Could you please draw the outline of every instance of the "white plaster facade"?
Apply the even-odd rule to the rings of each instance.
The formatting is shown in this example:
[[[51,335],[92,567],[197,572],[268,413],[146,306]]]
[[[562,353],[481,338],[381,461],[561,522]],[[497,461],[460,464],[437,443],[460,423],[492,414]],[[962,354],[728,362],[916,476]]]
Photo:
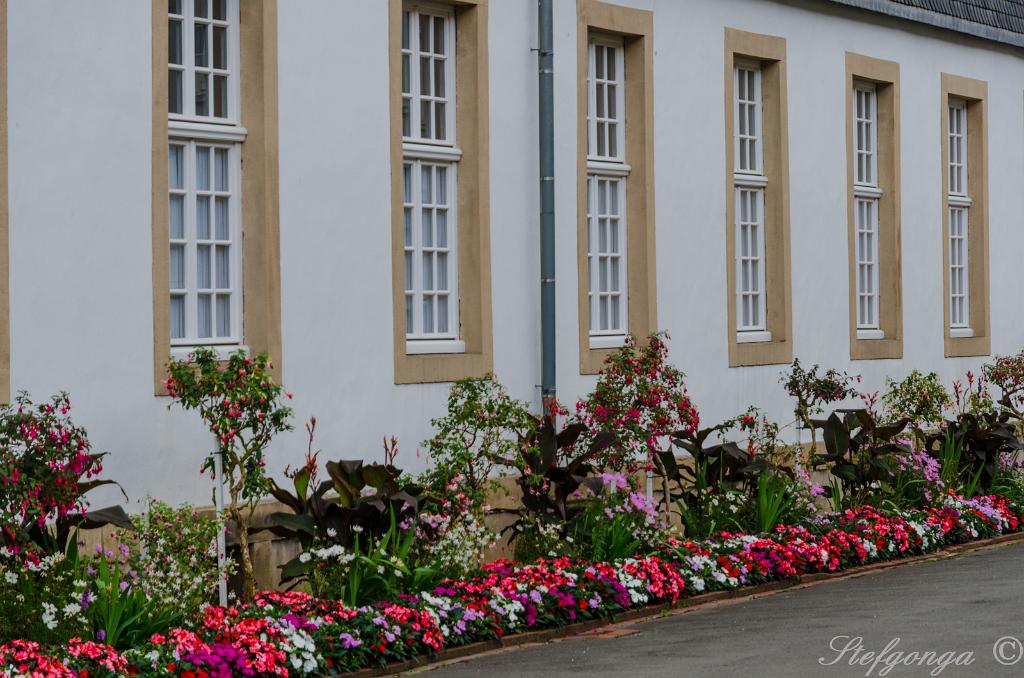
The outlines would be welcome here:
[[[727,367],[723,81],[724,27],[784,37],[787,45],[794,355],[863,375],[865,389],[881,388],[886,375],[901,377],[914,368],[938,371],[947,382],[984,360],[943,358],[940,126],[940,72],[988,81],[991,350],[1004,354],[1024,347],[1019,259],[1024,237],[1024,50],[814,0],[616,0],[654,13],[654,96],[658,325],[670,333],[672,360],[687,372],[691,392],[708,423],[756,405],[781,422],[792,420],[792,408],[778,383],[781,366]],[[197,473],[212,444],[196,417],[153,395],[153,304],[151,284],[151,3],[138,0],[8,0],[11,387],[40,397],[67,389],[96,449],[110,451],[106,474],[120,481],[133,503],[147,494],[169,500],[209,504],[210,484]],[[429,419],[443,413],[448,384],[395,385],[393,376],[388,95],[388,3],[384,0],[281,0],[278,5],[282,363],[285,386],[294,393],[296,433],[279,437],[267,463],[277,473],[306,449],[302,421],[315,413],[324,457],[379,458],[383,436],[399,437],[402,467],[416,471],[427,464],[418,444],[430,434]],[[490,111],[490,188],[494,370],[515,397],[539,402],[540,353],[536,34],[536,1],[491,0],[489,8]],[[903,360],[849,361],[845,59],[847,50],[899,63],[901,84]],[[555,131],[559,398],[570,403],[590,389],[595,377],[579,375],[577,307],[576,2],[555,0]]]

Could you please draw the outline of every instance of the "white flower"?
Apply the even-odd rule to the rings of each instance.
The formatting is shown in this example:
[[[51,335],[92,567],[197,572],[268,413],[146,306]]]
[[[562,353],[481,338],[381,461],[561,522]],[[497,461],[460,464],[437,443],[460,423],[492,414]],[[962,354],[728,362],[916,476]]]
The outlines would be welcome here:
[[[58,624],[56,617],[57,610],[55,606],[49,603],[43,603],[43,612],[41,619],[48,629],[52,630],[56,628]]]
[[[13,572],[8,571],[4,574],[6,582],[13,585],[18,583],[19,579],[18,574]]]
[[[363,528],[359,525],[355,525],[351,527],[352,531],[358,534],[363,532]]]
[[[307,552],[303,552],[303,553],[299,555],[299,561],[302,563],[308,563],[311,559],[312,558],[311,554]]]
[[[328,527],[326,531],[327,535],[332,538],[336,537],[337,536],[337,532],[334,528]]]

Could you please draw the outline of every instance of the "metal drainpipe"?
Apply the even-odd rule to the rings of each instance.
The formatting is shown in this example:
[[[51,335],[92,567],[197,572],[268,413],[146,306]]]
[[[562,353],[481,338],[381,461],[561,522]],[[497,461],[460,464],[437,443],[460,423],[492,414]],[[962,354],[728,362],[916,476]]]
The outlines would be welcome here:
[[[539,114],[540,235],[542,367],[541,394],[544,412],[556,398],[555,311],[555,227],[554,200],[553,93],[553,0],[538,0],[538,68]]]

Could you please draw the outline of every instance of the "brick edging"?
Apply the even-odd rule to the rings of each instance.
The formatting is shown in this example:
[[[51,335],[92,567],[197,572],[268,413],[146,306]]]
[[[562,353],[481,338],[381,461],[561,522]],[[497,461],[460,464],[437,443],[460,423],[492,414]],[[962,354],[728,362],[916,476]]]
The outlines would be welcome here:
[[[849,578],[902,566],[946,559],[964,553],[1017,542],[1024,542],[1023,531],[948,546],[935,552],[858,566],[834,572],[815,573],[727,590],[721,590],[684,597],[673,603],[661,603],[624,611],[607,617],[551,628],[514,634],[497,639],[485,640],[445,649],[435,655],[421,655],[416,658],[380,667],[370,667],[347,673],[331,674],[358,678],[399,674],[414,669],[456,661],[471,656],[533,644],[538,644],[581,634],[598,628],[651,618],[674,611],[683,612],[718,602],[769,595],[785,590]]]

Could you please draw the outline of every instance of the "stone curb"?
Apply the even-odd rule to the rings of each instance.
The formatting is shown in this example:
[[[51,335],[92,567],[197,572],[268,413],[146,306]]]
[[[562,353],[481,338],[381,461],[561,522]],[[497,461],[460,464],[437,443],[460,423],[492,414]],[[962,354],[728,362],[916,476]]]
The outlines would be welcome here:
[[[602,628],[651,619],[669,614],[679,614],[716,604],[740,602],[790,589],[800,588],[869,574],[903,566],[948,559],[965,553],[1024,541],[1024,531],[949,546],[936,552],[865,565],[835,572],[817,573],[735,589],[717,591],[685,597],[674,603],[662,603],[626,611],[607,617],[554,628],[526,632],[495,639],[475,642],[446,649],[433,656],[422,655],[413,659],[380,667],[365,668],[354,672],[333,674],[355,678],[400,674],[438,668],[444,665],[464,660],[468,657],[502,652],[526,645],[539,644],[572,637]]]

